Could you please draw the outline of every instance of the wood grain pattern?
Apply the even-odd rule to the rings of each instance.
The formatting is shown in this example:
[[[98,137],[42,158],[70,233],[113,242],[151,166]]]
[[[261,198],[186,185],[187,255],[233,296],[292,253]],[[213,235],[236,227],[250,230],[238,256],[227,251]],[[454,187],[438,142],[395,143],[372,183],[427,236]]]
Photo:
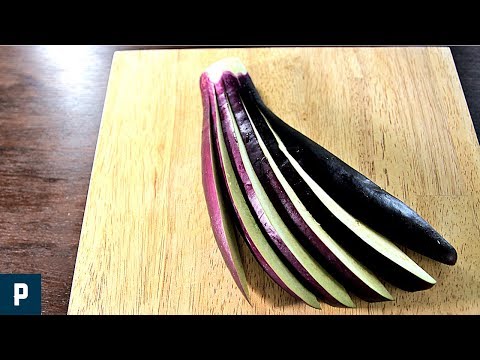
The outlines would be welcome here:
[[[69,314],[409,314],[435,314],[476,313],[480,311],[479,239],[480,189],[480,150],[449,48],[277,48],[266,49],[172,50],[117,52],[113,61],[89,190],[69,307]],[[356,298],[357,309],[339,309],[324,305],[320,311],[309,308],[286,294],[265,275],[244,245],[242,250],[252,297],[251,307],[236,288],[216,246],[210,226],[201,184],[200,149],[202,114],[199,81],[200,73],[211,63],[225,56],[240,56],[269,107],[285,120],[333,152],[419,212],[458,249],[460,259],[455,267],[448,267],[413,253],[407,253],[438,280],[437,285],[425,292],[409,293],[387,286],[397,300],[386,303],[368,304]]]

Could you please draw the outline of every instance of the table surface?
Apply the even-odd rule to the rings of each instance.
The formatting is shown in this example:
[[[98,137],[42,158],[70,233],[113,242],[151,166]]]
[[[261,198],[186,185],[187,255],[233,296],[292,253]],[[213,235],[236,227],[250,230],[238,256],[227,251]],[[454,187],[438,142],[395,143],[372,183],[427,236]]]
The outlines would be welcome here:
[[[0,47],[0,189],[0,273],[42,273],[42,312],[46,314],[62,314],[66,313],[88,187],[113,51],[140,47],[98,46],[32,46],[10,47]],[[454,47],[452,51],[478,137],[480,130],[480,105],[477,101],[480,90],[479,57],[480,47]]]

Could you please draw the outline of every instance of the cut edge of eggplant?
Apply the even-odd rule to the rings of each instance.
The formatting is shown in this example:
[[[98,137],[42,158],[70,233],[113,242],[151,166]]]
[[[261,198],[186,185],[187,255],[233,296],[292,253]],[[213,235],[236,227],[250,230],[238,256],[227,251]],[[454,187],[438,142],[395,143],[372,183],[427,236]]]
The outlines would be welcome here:
[[[346,226],[360,238],[377,251],[400,266],[426,282],[433,285],[436,283],[436,280],[417,264],[390,240],[372,229],[351,215],[336,202],[314,181],[289,152],[278,135],[271,126],[268,120],[264,117],[267,124],[275,137],[280,149],[321,202]]]
[[[258,226],[252,214],[244,197],[234,171],[233,166],[229,157],[222,131],[218,131],[221,127],[218,106],[214,97],[216,112],[215,118],[217,131],[216,134],[218,144],[220,163],[223,173],[226,186],[231,200],[241,226],[244,230],[245,240],[255,247],[252,251],[257,260],[267,273],[277,284],[303,301],[308,305],[314,308],[320,309],[320,304],[313,293],[310,292],[291,272],[282,261],[271,247]],[[273,274],[267,269],[265,269],[265,264],[270,268]],[[277,278],[284,284],[279,284]],[[257,259],[259,254],[262,259]]]
[[[235,229],[235,226],[229,213],[225,197],[222,193],[220,184],[221,180],[217,166],[218,164],[213,147],[212,139],[210,103],[207,86],[206,80],[202,77],[201,82],[204,111],[204,122],[202,132],[202,181],[206,199],[207,207],[214,236],[222,256],[236,284],[249,303],[250,303],[250,297],[244,268],[239,251]]]
[[[283,175],[281,171],[276,164],[251,119],[247,109],[244,106],[259,144],[265,156],[277,178],[300,215],[312,230],[342,263],[347,268],[362,282],[380,295],[386,300],[393,300],[393,297],[378,278],[367,268],[349,254],[326,232],[305,207]]]
[[[255,172],[249,158],[236,121],[232,121],[235,135],[239,148],[242,161],[255,193],[258,198],[261,205],[264,209],[265,214],[288,248],[313,279],[329,294],[341,304],[347,307],[355,307],[355,305],[344,287],[313,258],[300,244],[287,227],[281,218],[265,192],[262,185]],[[235,117],[227,100],[228,109],[232,120]]]

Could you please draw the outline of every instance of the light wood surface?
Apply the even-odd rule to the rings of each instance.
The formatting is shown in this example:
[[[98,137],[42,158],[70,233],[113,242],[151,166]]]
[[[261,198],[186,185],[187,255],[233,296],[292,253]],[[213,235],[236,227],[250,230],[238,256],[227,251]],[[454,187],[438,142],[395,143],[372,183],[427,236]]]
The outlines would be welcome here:
[[[87,200],[69,307],[69,314],[445,314],[480,313],[480,149],[449,48],[265,48],[248,49],[159,50],[118,52],[114,56]],[[438,281],[431,290],[411,294],[387,285],[396,299],[392,302],[369,304],[354,298],[357,309],[337,309],[324,304],[321,311],[309,308],[283,291],[265,275],[245,246],[241,246],[252,298],[252,306],[243,298],[224,264],[211,230],[201,183],[200,149],[202,116],[199,76],[209,64],[225,56],[238,56],[244,62],[267,105],[283,119],[331,151],[414,208],[456,247],[460,258],[454,267],[443,265],[411,252],[406,252]]]

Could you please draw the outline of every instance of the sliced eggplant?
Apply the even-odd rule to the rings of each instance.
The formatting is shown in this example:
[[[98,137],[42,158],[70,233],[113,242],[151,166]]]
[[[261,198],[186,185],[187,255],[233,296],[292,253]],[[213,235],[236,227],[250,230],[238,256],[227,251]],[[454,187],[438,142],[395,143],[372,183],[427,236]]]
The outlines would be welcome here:
[[[435,280],[407,256],[390,241],[352,217],[330,199],[300,166],[296,160],[290,155],[276,133],[271,129],[268,121],[257,107],[255,100],[245,86],[240,91],[245,105],[255,126],[278,167],[306,210],[339,245],[382,278],[399,288],[410,291],[416,291],[428,289],[435,284]],[[313,252],[322,251],[315,246]]]
[[[268,275],[282,288],[293,296],[300,299],[310,306],[316,308],[320,308],[320,305],[314,294],[302,285],[285,265],[272,248],[259,227],[245,199],[237,179],[228,154],[222,132],[218,131],[221,127],[217,104],[214,92],[213,83],[210,82],[204,86],[208,89],[208,95],[211,103],[212,121],[212,129],[214,136],[217,152],[219,156],[219,162],[225,186],[232,203],[239,226],[246,242],[255,258]]]
[[[249,292],[244,269],[239,252],[235,230],[228,198],[226,198],[221,186],[222,180],[218,170],[218,164],[213,147],[211,127],[211,119],[210,102],[208,92],[208,78],[202,76],[200,80],[201,84],[203,108],[204,109],[203,118],[202,141],[201,151],[202,165],[202,181],[207,207],[214,236],[223,258],[236,284],[249,302]]]
[[[279,118],[264,104],[240,59],[225,59],[214,64],[202,75],[201,84],[204,112],[202,152],[203,182],[214,234],[223,256],[237,284],[248,299],[245,276],[238,252],[232,220],[237,224],[254,256],[270,277],[286,291],[314,307],[320,307],[315,296],[334,306],[354,306],[344,286],[367,301],[380,301],[392,298],[375,274],[403,290],[414,291],[426,289],[435,284],[435,280],[421,268],[393,243],[400,244],[440,262],[453,265],[458,257],[455,249],[422,218],[405,204],[385,191],[322,147],[288,125]]]
[[[264,234],[272,247],[276,248],[277,252],[302,283],[317,296],[326,302],[334,306],[340,306],[355,307],[345,288],[324,269],[315,260],[301,245],[285,224],[275,209],[258,178],[249,159],[237,125],[235,121],[221,81],[214,84],[218,103],[222,130],[227,150],[242,189],[244,196],[248,201],[250,209],[263,229]]]
[[[249,106],[245,107],[239,93],[239,84],[237,79],[231,74],[226,73],[222,78],[227,92],[227,96],[237,123],[250,160],[257,175],[272,203],[285,223],[293,234],[305,248],[315,255],[315,259],[347,288],[363,299],[371,302],[378,301],[393,300],[392,296],[375,275],[342,248],[322,227],[305,207],[278,167],[255,125],[261,126],[265,124],[265,120],[255,107]],[[298,174],[296,181],[302,181]]]
[[[282,141],[288,153],[320,188],[340,207],[367,226],[394,242],[440,262],[450,265],[456,264],[457,252],[431,225],[412,209],[395,197],[387,192],[324,148],[290,126],[273,113],[264,103],[257,91],[249,75],[246,73],[237,75],[242,86],[253,96],[257,105],[268,121],[271,127]]]

